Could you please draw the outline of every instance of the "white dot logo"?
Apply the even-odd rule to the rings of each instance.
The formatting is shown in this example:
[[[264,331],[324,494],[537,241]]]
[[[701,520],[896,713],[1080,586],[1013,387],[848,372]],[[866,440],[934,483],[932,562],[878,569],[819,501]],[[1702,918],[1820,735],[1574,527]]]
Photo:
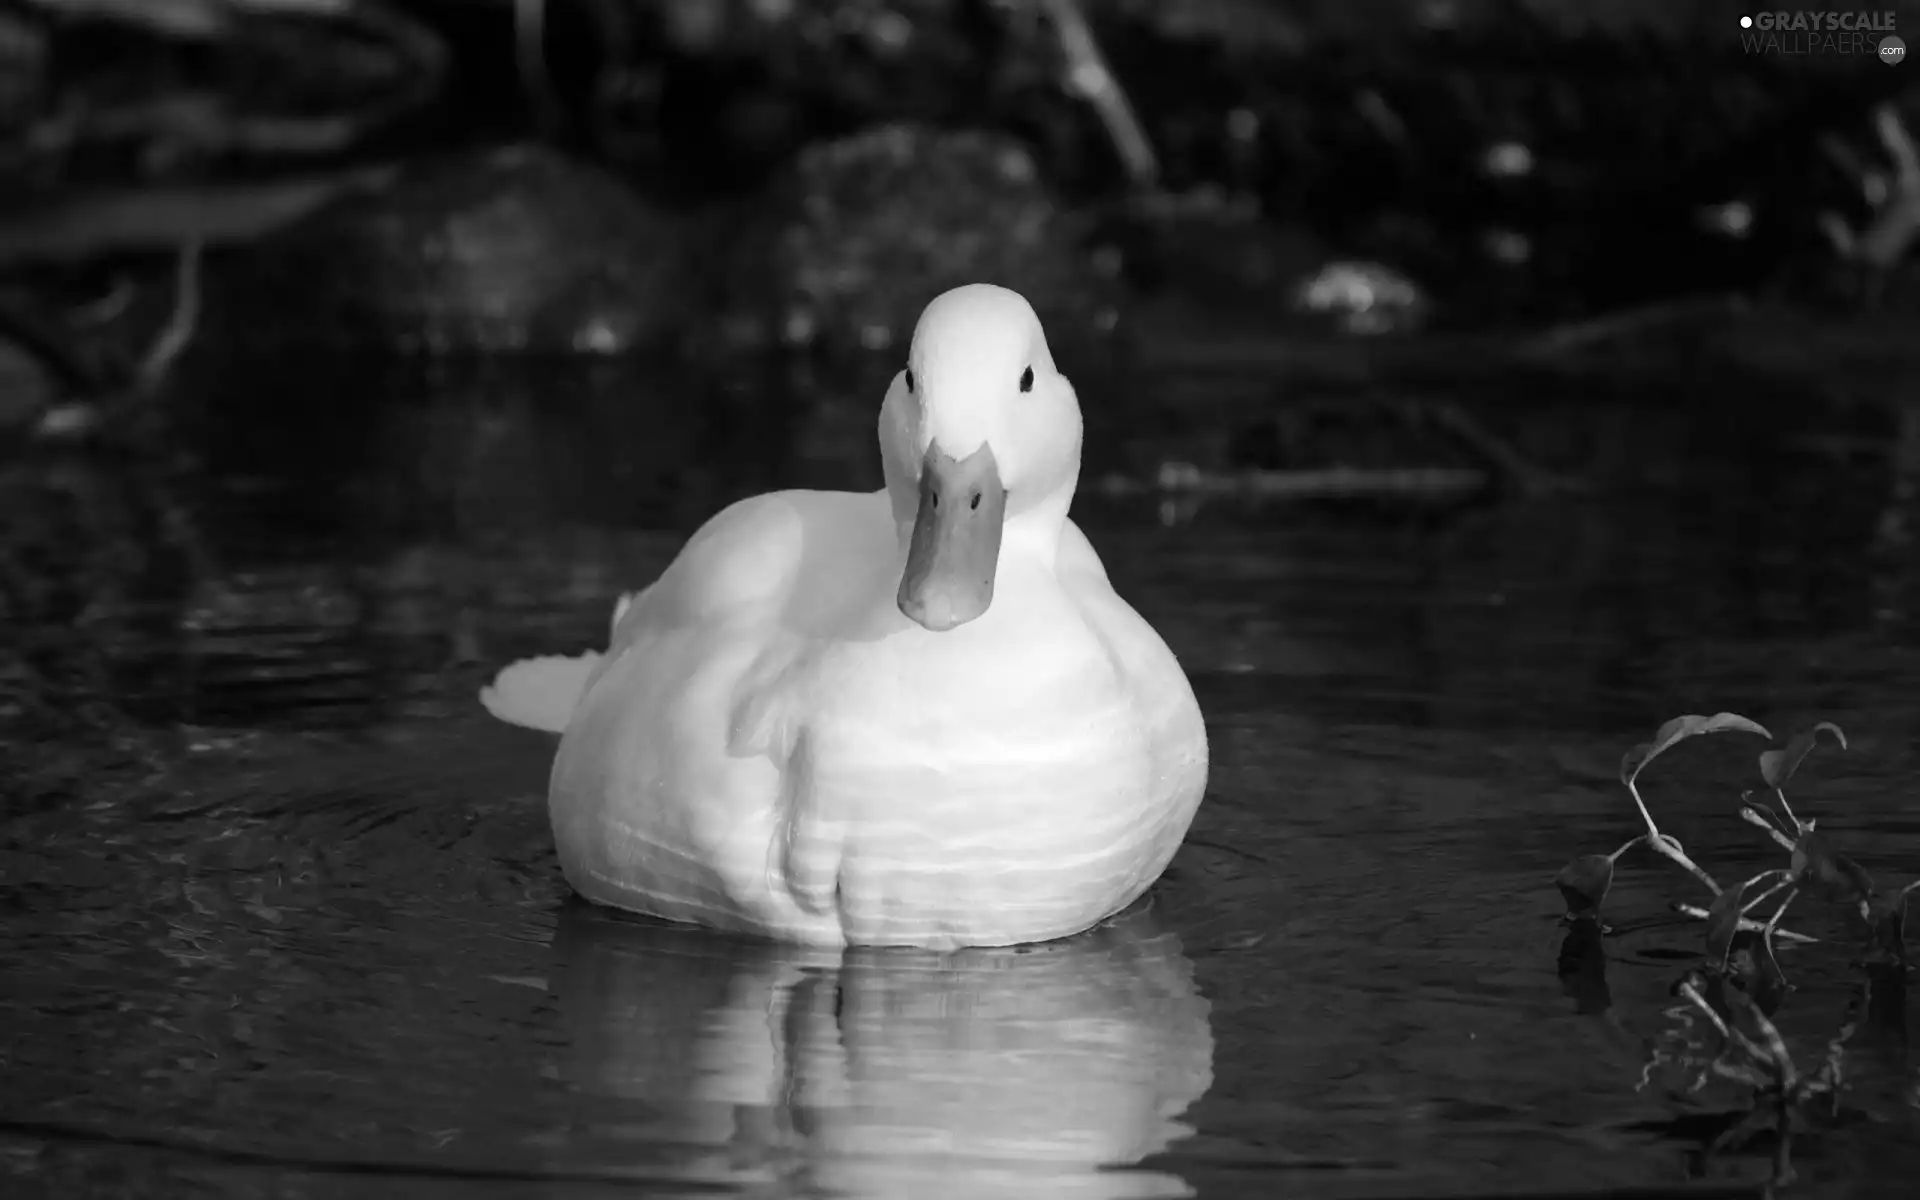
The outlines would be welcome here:
[[[1742,16],[1739,21],[1741,28],[1746,29],[1752,28],[1753,20],[1751,16]]]

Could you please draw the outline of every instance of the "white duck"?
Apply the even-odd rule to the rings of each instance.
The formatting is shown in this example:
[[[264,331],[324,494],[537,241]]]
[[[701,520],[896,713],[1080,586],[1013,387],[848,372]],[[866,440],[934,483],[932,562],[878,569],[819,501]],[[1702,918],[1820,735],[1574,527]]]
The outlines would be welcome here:
[[[1163,640],[1112,588],[1096,552],[1067,515],[1078,475],[1083,427],[1074,389],[1056,369],[1036,314],[1017,292],[973,284],[944,293],[928,306],[880,410],[879,439],[886,487],[879,492],[784,491],[741,500],[705,523],[653,585],[619,603],[607,652],[509,665],[480,699],[501,720],[561,733],[548,798],[560,865],[586,899],[667,919],[821,945],[992,946],[1076,934],[1130,904],[1159,877],[1184,837],[1204,792],[1209,760],[1204,724],[1189,682]]]

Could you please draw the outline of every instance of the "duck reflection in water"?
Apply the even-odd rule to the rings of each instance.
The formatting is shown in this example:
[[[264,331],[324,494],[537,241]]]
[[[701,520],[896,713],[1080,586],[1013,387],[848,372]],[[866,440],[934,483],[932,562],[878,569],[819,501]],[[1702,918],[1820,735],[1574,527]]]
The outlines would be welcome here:
[[[904,949],[818,949],[742,940],[573,903],[561,915],[552,979],[569,1043],[560,1066],[567,1083],[588,1094],[633,1104],[646,1119],[622,1132],[691,1152],[674,1174],[747,1191],[875,1197],[1160,1197],[1192,1194],[1185,1182],[1165,1172],[1127,1168],[1193,1132],[1180,1118],[1211,1086],[1213,1045],[1207,1003],[1175,935],[1160,928],[1146,902],[1074,938],[1029,946],[938,952]]]

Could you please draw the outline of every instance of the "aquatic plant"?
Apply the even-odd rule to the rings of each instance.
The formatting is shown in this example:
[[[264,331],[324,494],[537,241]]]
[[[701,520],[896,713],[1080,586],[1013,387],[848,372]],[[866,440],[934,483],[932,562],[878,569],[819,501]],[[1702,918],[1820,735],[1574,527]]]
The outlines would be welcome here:
[[[1646,829],[1611,853],[1576,857],[1555,878],[1572,929],[1560,953],[1560,973],[1587,1013],[1607,1008],[1603,938],[1612,932],[1600,918],[1618,859],[1639,846],[1674,861],[1714,895],[1707,907],[1675,901],[1673,911],[1704,923],[1704,959],[1673,985],[1670,993],[1683,1004],[1667,1011],[1681,1026],[1654,1043],[1640,1083],[1645,1087],[1660,1064],[1688,1063],[1694,1092],[1716,1077],[1752,1088],[1752,1109],[1734,1113],[1703,1147],[1709,1156],[1771,1138],[1773,1184],[1782,1186],[1794,1177],[1789,1159],[1792,1135],[1810,1101],[1826,1097],[1837,1115],[1844,1047],[1862,1021],[1856,1011],[1829,1042],[1824,1061],[1813,1072],[1799,1069],[1772,1019],[1790,989],[1776,955],[1776,943],[1812,943],[1815,938],[1781,927],[1788,909],[1801,894],[1857,912],[1866,927],[1869,952],[1863,1008],[1873,1008],[1874,993],[1888,983],[1902,996],[1909,966],[1905,941],[1905,909],[1920,879],[1882,896],[1870,874],[1817,828],[1817,820],[1796,813],[1784,789],[1824,736],[1844,750],[1848,740],[1839,725],[1822,721],[1757,756],[1760,773],[1773,798],[1755,801],[1752,789],[1742,793],[1738,815],[1790,855],[1786,868],[1770,868],[1725,888],[1689,855],[1678,840],[1660,829],[1638,787],[1639,776],[1653,760],[1686,738],[1737,731],[1773,740],[1767,728],[1736,713],[1676,717],[1623,756],[1619,772]],[[1703,1064],[1689,1038],[1701,1018],[1718,1038]],[[1757,909],[1778,898],[1770,914],[1761,919]],[[1668,1044],[1676,1040],[1688,1044],[1677,1053]]]
[[[1815,939],[1780,928],[1780,919],[1800,894],[1856,908],[1884,949],[1896,950],[1903,964],[1905,901],[1920,885],[1918,879],[1876,906],[1876,885],[1864,868],[1836,848],[1814,819],[1801,820],[1786,797],[1785,786],[1825,733],[1844,750],[1848,742],[1839,726],[1825,720],[1794,736],[1783,747],[1762,752],[1758,760],[1762,778],[1779,806],[1752,802],[1753,791],[1743,792],[1739,817],[1764,831],[1791,856],[1788,867],[1766,870],[1728,889],[1688,856],[1679,840],[1660,830],[1637,786],[1640,775],[1653,760],[1685,739],[1710,733],[1745,732],[1773,740],[1768,729],[1739,714],[1724,712],[1710,716],[1684,715],[1662,725],[1651,741],[1634,746],[1622,758],[1619,778],[1630,794],[1647,830],[1608,854],[1588,854],[1572,860],[1554,879],[1567,905],[1567,920],[1597,920],[1617,862],[1626,852],[1642,845],[1671,860],[1707,887],[1716,897],[1708,907],[1676,902],[1675,911],[1706,923],[1707,956],[1723,972],[1737,933],[1758,933],[1765,954],[1772,959],[1774,939],[1807,943]],[[1764,924],[1746,915],[1783,892],[1778,906]]]

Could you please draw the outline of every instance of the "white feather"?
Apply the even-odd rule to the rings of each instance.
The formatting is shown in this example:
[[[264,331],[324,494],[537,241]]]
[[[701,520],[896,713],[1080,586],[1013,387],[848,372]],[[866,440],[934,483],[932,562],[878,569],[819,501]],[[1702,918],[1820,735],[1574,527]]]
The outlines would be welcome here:
[[[543,656],[516,661],[501,670],[492,683],[481,690],[480,701],[492,716],[508,723],[546,732],[561,733],[566,728],[587,681],[602,656],[595,651],[575,656]]]
[[[611,621],[609,632],[609,644],[611,645],[616,636],[620,624],[633,604],[642,593],[636,591],[623,593],[617,600]]]

